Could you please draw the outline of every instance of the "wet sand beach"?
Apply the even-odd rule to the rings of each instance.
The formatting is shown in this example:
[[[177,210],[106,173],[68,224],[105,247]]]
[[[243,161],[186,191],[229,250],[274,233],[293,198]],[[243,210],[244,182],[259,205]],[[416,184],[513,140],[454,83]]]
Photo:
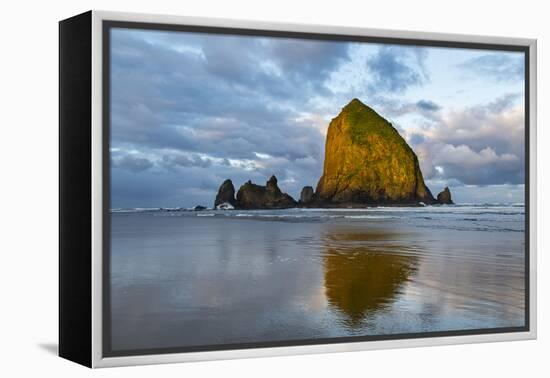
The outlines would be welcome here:
[[[336,209],[300,209],[261,211],[212,211],[190,212],[140,211],[116,211],[111,213],[111,313],[113,350],[145,349],[371,335],[379,335],[522,326],[524,322],[524,242],[524,206],[485,206],[477,205],[414,208]]]

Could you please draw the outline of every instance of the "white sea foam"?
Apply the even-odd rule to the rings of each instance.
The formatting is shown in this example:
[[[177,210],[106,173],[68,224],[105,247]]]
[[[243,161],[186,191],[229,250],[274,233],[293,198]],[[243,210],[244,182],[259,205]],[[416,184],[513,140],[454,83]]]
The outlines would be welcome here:
[[[219,210],[234,210],[234,206],[227,202],[225,202],[216,206],[216,209]]]
[[[110,210],[111,213],[129,213],[146,212],[150,212],[163,210],[160,208],[115,208]]]
[[[347,215],[349,216],[344,216],[344,218],[349,219],[385,219],[396,218],[392,216],[376,215]]]

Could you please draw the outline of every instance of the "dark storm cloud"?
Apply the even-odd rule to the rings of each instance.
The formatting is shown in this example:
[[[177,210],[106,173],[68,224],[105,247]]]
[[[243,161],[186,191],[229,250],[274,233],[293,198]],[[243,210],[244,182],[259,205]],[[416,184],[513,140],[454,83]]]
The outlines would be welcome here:
[[[473,58],[462,63],[458,66],[468,73],[481,77],[490,77],[498,81],[516,81],[523,80],[524,76],[524,61],[523,54],[507,54],[499,53],[497,54],[488,54]]]
[[[313,93],[307,91],[308,86],[315,91],[322,85],[323,79],[336,64],[347,56],[347,47],[341,44],[328,44],[309,49],[286,41],[276,48],[269,45],[274,42],[260,44],[259,39],[236,37],[224,37],[223,41],[207,38],[202,45],[204,56],[194,53],[171,50],[148,43],[123,33],[113,44],[127,47],[113,53],[113,139],[136,143],[149,143],[187,149],[192,148],[203,139],[214,140],[216,135],[205,135],[205,126],[219,130],[217,137],[230,139],[247,138],[268,140],[272,138],[260,138],[259,134],[276,127],[281,130],[277,134],[294,134],[296,110],[306,103]],[[302,62],[310,57],[322,63],[319,72]],[[154,62],[137,66],[127,63],[128,60]],[[274,73],[261,65],[267,62],[278,71]],[[188,133],[190,129],[200,130],[199,134]],[[249,51],[260,51],[256,56],[246,53]],[[298,59],[298,63],[290,63],[294,59]]]
[[[301,118],[301,112],[306,111],[311,98],[321,93],[331,94],[324,83],[334,69],[348,58],[348,44],[341,43],[221,36],[215,37],[198,34],[164,33],[136,33],[125,30],[118,30],[112,33],[111,94],[111,143],[114,148],[141,152],[143,160],[127,162],[120,157],[115,165],[119,170],[129,172],[118,180],[138,179],[128,174],[152,169],[158,186],[175,174],[190,174],[186,193],[201,193],[206,196],[203,176],[207,170],[213,177],[209,183],[228,178],[264,181],[272,174],[278,174],[280,183],[290,191],[299,192],[301,185],[315,185],[320,171],[317,163],[314,170],[304,162],[322,160],[323,136],[318,129]],[[145,193],[119,181],[116,187],[146,197]],[[271,157],[254,165],[249,162],[258,159],[258,155]]]
[[[422,84],[426,81],[428,76],[424,64],[427,53],[425,49],[416,47],[381,46],[376,55],[368,59],[367,64],[369,71],[372,75],[372,82],[371,86],[373,91],[383,91],[398,92],[406,90],[408,87]]]

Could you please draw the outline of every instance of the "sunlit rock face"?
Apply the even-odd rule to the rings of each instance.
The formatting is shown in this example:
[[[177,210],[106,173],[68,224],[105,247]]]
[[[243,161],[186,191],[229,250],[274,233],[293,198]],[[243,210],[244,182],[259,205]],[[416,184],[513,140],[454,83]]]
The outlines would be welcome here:
[[[372,109],[355,98],[344,107],[338,116],[332,120],[329,126],[326,140],[324,168],[316,189],[315,198],[318,203],[329,205],[356,204],[416,204],[422,202],[432,205],[435,201],[430,191],[426,186],[419,165],[418,159],[414,152],[391,124]]]

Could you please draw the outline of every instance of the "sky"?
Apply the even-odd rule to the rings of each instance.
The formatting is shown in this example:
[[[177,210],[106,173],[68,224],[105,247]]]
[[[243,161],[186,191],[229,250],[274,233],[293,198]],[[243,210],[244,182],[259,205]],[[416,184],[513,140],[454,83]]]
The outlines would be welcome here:
[[[111,208],[212,206],[218,187],[229,177],[237,188],[248,180],[264,185],[273,173],[277,176],[280,188],[297,199],[306,184],[315,187],[322,173],[325,138],[330,121],[352,98],[358,98],[392,123],[417,154],[425,181],[434,195],[448,185],[456,203],[524,203],[525,159],[524,132],[524,53],[499,51],[314,40],[112,28],[111,33],[111,136]]]

